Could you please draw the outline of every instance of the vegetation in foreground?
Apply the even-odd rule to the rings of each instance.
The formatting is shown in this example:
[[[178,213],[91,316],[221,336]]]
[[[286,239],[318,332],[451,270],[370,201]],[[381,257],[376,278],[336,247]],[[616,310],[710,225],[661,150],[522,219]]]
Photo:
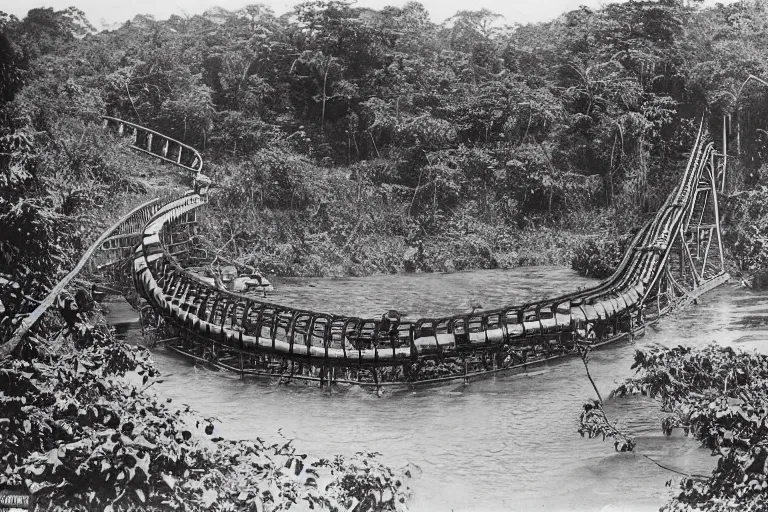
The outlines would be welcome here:
[[[669,436],[676,428],[697,439],[717,457],[716,467],[710,477],[685,477],[680,483],[680,493],[669,503],[663,507],[662,511],[723,511],[727,510],[764,511],[768,498],[768,355],[739,351],[713,344],[703,348],[676,347],[672,348],[655,347],[645,351],[637,350],[633,367],[637,374],[617,387],[610,395],[617,400],[628,395],[642,393],[658,400],[662,411],[669,414],[661,421],[661,430]],[[636,446],[634,439],[618,429],[606,418],[600,401],[592,400],[585,404],[581,419],[581,435],[609,437],[614,440],[617,451],[632,451]]]
[[[20,351],[23,356],[1,362],[0,371],[0,488],[26,488],[34,495],[40,510],[52,505],[66,509],[125,510],[132,507],[143,510],[352,510],[357,504],[358,510],[407,510],[409,469],[394,471],[377,462],[375,453],[362,453],[350,458],[317,459],[297,452],[290,441],[273,444],[258,438],[254,441],[235,441],[214,437],[214,422],[165,401],[147,389],[159,378],[146,351],[115,340],[109,332],[80,321],[48,342],[30,343]]]

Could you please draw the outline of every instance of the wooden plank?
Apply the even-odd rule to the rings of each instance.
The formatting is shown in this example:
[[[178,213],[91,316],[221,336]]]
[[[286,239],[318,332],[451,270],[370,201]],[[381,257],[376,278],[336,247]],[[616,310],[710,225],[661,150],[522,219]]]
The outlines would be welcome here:
[[[706,270],[706,266],[710,248],[711,247],[712,237],[713,232],[714,228],[709,229],[709,234],[707,244],[705,251],[702,267],[702,276]]]
[[[707,292],[729,281],[731,277],[726,271],[726,273],[722,273],[703,283],[698,287],[690,292],[677,303],[675,307],[684,307],[688,305],[696,299]]]
[[[684,238],[681,234],[681,242],[685,250],[685,254],[689,257],[688,258],[694,279],[694,286],[698,286],[698,284],[702,279],[697,270],[691,253],[687,243],[686,243]]]
[[[718,247],[721,265],[721,271],[725,273],[725,262],[723,250],[723,246],[721,232],[721,228],[719,212],[719,204],[717,192],[718,191],[714,190],[712,195],[712,199],[714,207],[716,230],[718,243]],[[723,168],[723,174],[725,174],[725,167]],[[723,178],[723,187],[725,182]],[[725,160],[723,164],[725,166]]]

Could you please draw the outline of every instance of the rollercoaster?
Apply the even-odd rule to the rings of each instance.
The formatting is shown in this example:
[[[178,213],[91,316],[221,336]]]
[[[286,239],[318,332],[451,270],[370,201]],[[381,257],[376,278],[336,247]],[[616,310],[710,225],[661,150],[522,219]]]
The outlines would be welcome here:
[[[192,190],[155,199],[135,208],[101,236],[73,271],[22,324],[13,339],[20,340],[60,294],[65,284],[84,267],[111,282],[122,283],[137,291],[167,347],[196,359],[247,375],[324,385],[409,386],[459,380],[466,382],[492,374],[517,370],[579,352],[582,347],[595,347],[638,336],[672,309],[687,305],[706,292],[727,281],[721,236],[718,194],[724,190],[727,155],[724,142],[719,153],[707,139],[702,123],[679,183],[652,219],[639,229],[613,276],[593,287],[550,299],[437,318],[403,319],[394,309],[379,318],[361,318],[284,306],[253,293],[238,293],[203,277],[200,271],[212,262],[199,231],[200,214],[207,203],[211,180],[202,173],[203,159],[196,149],[152,130],[124,120],[104,116],[103,126],[120,137],[130,137],[130,148],[178,168],[192,180]]]

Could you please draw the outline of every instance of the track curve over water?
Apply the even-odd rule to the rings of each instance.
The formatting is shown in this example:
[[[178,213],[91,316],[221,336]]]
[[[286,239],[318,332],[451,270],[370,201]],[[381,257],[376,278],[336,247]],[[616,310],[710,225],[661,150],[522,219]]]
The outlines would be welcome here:
[[[729,279],[723,268],[707,267],[707,254],[700,272],[695,271],[692,290],[672,277],[669,262],[674,240],[681,240],[681,278],[685,273],[682,246],[690,253],[686,236],[698,216],[698,228],[704,218],[706,199],[701,207],[702,192],[715,197],[716,234],[719,243],[719,221],[716,202],[717,173],[713,143],[706,144],[701,128],[680,181],[652,220],[639,230],[616,272],[607,280],[595,286],[552,298],[465,314],[407,320],[394,309],[376,319],[315,311],[269,302],[256,297],[235,293],[210,284],[183,266],[200,260],[194,229],[197,211],[206,203],[205,184],[161,206],[144,227],[134,255],[132,270],[136,287],[149,304],[175,328],[170,334],[203,351],[197,355],[223,364],[239,356],[241,372],[247,364],[269,368],[275,356],[291,363],[290,377],[296,376],[295,363],[301,364],[297,376],[321,381],[353,382],[349,377],[338,379],[334,368],[354,368],[371,372],[375,386],[381,385],[379,367],[401,367],[403,371],[383,375],[395,383],[429,381],[412,368],[425,360],[462,362],[465,368],[443,378],[455,378],[520,367],[576,351],[577,345],[598,345],[636,333],[678,304],[690,300]],[[272,372],[287,373],[285,365],[277,371],[272,364]],[[708,254],[714,233],[710,228]],[[358,371],[356,384],[363,381]]]
[[[580,346],[597,346],[642,334],[648,326],[676,306],[683,305],[728,280],[723,261],[717,193],[726,169],[715,164],[717,154],[700,129],[680,181],[653,218],[639,229],[616,272],[602,283],[552,298],[507,305],[477,312],[411,319],[393,308],[379,318],[335,313],[270,302],[255,296],[235,293],[201,278],[194,270],[209,261],[197,229],[198,214],[207,201],[210,180],[200,173],[204,161],[197,150],[152,130],[111,117],[104,117],[105,128],[115,128],[118,135],[132,137],[130,147],[183,170],[193,180],[194,190],[149,202],[130,214],[100,239],[99,252],[91,261],[92,267],[119,280],[129,281],[165,325],[165,334],[171,346],[185,353],[243,373],[324,383],[341,383],[379,386],[441,382],[472,378],[507,370],[520,369],[576,352]],[[43,311],[53,302],[46,299],[39,310]],[[20,339],[30,326],[25,323],[23,332],[13,338]],[[29,318],[40,318],[36,310]]]

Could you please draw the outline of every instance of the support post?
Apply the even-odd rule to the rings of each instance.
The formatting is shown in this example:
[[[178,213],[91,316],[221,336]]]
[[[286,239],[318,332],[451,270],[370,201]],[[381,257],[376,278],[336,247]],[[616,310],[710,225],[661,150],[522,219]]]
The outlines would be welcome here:
[[[681,237],[680,244],[680,256],[679,254],[680,262],[680,279],[683,280],[685,279],[685,251],[687,244],[685,237],[685,233],[681,229],[680,236]]]
[[[659,279],[657,287],[657,295],[656,299],[657,311],[657,317],[661,316],[660,298],[661,292],[661,279]]]
[[[701,232],[700,225],[700,221],[698,227],[697,225],[696,234],[696,246],[697,244],[696,253],[696,258],[698,261],[701,257]]]
[[[727,159],[727,136],[726,121],[726,117],[727,116],[723,115],[722,145],[722,172],[721,179],[720,192],[723,193],[725,188],[726,181]]]
[[[719,213],[719,208],[717,190],[716,191],[714,180],[712,184],[713,185],[712,198],[714,208],[715,218],[715,222],[716,226],[715,230],[717,234],[718,247],[721,266],[721,272],[725,272],[725,264],[721,234],[721,227]],[[725,162],[724,160],[723,175],[725,172]]]

